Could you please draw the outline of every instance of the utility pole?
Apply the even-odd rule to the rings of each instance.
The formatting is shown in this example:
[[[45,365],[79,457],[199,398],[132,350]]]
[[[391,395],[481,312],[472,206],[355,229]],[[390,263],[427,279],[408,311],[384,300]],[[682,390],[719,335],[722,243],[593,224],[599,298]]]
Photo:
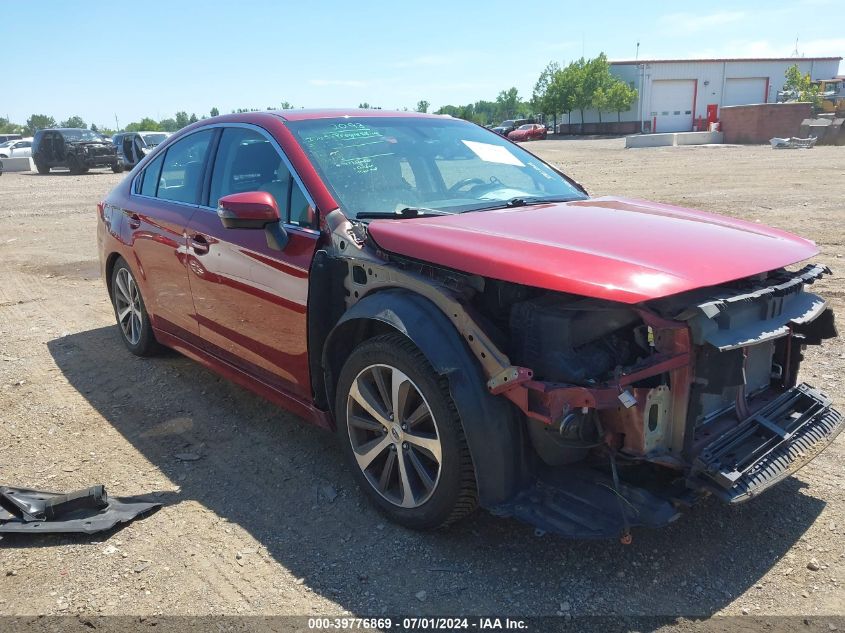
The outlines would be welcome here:
[[[116,129],[116,131],[120,131],[120,128],[117,115],[116,116],[116,112],[114,116],[115,117]]]

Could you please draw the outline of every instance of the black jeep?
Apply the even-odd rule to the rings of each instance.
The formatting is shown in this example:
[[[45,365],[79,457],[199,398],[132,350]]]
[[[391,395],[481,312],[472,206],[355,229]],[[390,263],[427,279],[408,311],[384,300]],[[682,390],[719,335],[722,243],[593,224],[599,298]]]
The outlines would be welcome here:
[[[55,128],[36,131],[32,146],[32,158],[39,173],[47,175],[52,167],[64,167],[69,169],[72,174],[86,173],[91,167],[109,167],[116,173],[123,171],[123,166],[118,157],[115,147],[110,140],[91,130],[78,128]]]

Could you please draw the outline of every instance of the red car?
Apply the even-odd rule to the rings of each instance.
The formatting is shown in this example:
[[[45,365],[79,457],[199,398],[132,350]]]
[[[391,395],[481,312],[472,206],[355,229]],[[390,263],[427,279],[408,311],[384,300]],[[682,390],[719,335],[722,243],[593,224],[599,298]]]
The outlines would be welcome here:
[[[804,465],[838,434],[844,423],[826,395],[796,379],[804,348],[836,335],[833,316],[825,301],[805,288],[830,271],[822,265],[786,268],[819,252],[813,242],[753,223],[641,200],[589,196],[582,186],[525,150],[488,130],[450,117],[398,112],[297,110],[226,115],[192,124],[158,146],[100,203],[98,237],[102,268],[124,345],[135,355],[152,355],[162,346],[173,348],[319,426],[336,431],[358,483],[375,504],[393,520],[414,528],[443,527],[479,506],[570,537],[627,537],[631,526],[662,526],[678,517],[678,509],[712,493],[730,504],[750,498]]]
[[[507,134],[507,138],[513,141],[543,140],[547,138],[547,129],[544,125],[536,124],[525,124]]]

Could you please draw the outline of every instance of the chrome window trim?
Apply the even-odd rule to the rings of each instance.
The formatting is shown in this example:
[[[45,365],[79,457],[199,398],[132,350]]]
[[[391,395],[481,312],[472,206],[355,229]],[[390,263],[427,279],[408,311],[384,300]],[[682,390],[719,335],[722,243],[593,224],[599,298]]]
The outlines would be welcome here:
[[[135,192],[135,186],[139,177],[145,173],[150,163],[154,162],[158,157],[156,152],[154,157],[151,153],[149,156],[153,156],[148,162],[148,164],[135,175],[132,180],[129,195],[149,200],[157,200],[163,202],[176,204],[181,206],[196,209],[201,205],[167,199],[156,196],[148,196]],[[164,154],[162,157],[163,161],[166,159],[166,154],[172,146],[181,141],[188,138],[193,135],[199,133],[212,126],[205,126],[182,137],[162,150]],[[208,159],[206,157],[206,165]],[[145,155],[144,159],[148,157]]]
[[[304,194],[311,207],[319,214],[319,210],[314,199],[278,142],[267,130],[254,124],[235,122],[230,123],[222,122],[203,126],[190,134],[175,141],[175,143],[197,132],[208,129],[223,128],[243,128],[253,130],[265,137],[277,151],[286,167]],[[207,205],[182,203],[151,196],[135,193],[135,186],[137,179],[145,172],[146,166],[133,179],[129,195],[152,200],[159,200],[163,202],[172,203],[209,212],[217,213],[217,207],[212,207]],[[320,235],[320,230],[281,221],[284,227],[298,230],[311,235]],[[149,162],[156,159],[152,158]],[[212,171],[213,177],[213,164]]]
[[[296,171],[284,151],[274,137],[265,129],[254,124],[244,123],[225,123],[221,122],[204,126],[203,129],[208,128],[243,128],[252,130],[257,132],[266,138],[277,151],[286,167],[302,190],[307,199],[316,212],[317,208],[315,201],[306,187],[302,179]],[[198,205],[204,209],[210,209],[216,212],[216,207],[202,205]]]

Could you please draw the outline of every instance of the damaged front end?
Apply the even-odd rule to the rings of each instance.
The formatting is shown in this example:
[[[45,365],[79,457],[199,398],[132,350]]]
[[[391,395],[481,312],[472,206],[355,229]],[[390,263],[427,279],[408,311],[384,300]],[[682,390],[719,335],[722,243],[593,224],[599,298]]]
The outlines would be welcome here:
[[[496,389],[526,412],[534,448],[547,465],[608,461],[611,476],[605,484],[626,499],[618,515],[623,530],[630,524],[656,525],[670,513],[654,511],[654,499],[633,503],[618,481],[640,482],[641,488],[677,507],[709,492],[730,503],[746,501],[799,469],[826,447],[843,428],[843,421],[827,396],[806,384],[796,384],[804,348],[836,336],[833,314],[822,299],[804,289],[829,271],[826,267],[810,265],[795,273],[783,270],[632,306],[619,306],[577,298],[546,295],[513,306],[511,324],[514,359],[535,369],[533,378]],[[547,523],[569,525],[571,507],[549,513],[550,504],[543,503]],[[511,506],[512,514],[524,517],[530,492]]]
[[[327,256],[343,286],[344,310],[354,313],[356,304],[387,289],[402,289],[427,300],[452,324],[485,378],[487,394],[507,400],[520,412],[524,447],[508,446],[515,453],[524,450],[527,476],[508,495],[485,495],[486,481],[476,465],[481,503],[496,514],[517,517],[543,530],[578,538],[629,538],[630,527],[659,527],[677,518],[681,509],[710,493],[732,504],[749,499],[802,467],[836,437],[845,423],[824,394],[796,380],[804,348],[837,336],[832,312],[821,298],[804,288],[830,272],[825,266],[810,265],[796,272],[781,269],[641,303],[627,304],[546,290],[459,272],[380,250],[361,225],[329,215],[333,244]],[[479,445],[497,428],[490,419],[463,420],[474,462],[486,448]],[[392,323],[387,301],[375,318]],[[457,368],[432,362],[436,369],[451,376]],[[324,369],[331,375],[331,362],[324,362]],[[452,382],[453,397],[461,384]],[[478,408],[474,417],[488,415]]]

